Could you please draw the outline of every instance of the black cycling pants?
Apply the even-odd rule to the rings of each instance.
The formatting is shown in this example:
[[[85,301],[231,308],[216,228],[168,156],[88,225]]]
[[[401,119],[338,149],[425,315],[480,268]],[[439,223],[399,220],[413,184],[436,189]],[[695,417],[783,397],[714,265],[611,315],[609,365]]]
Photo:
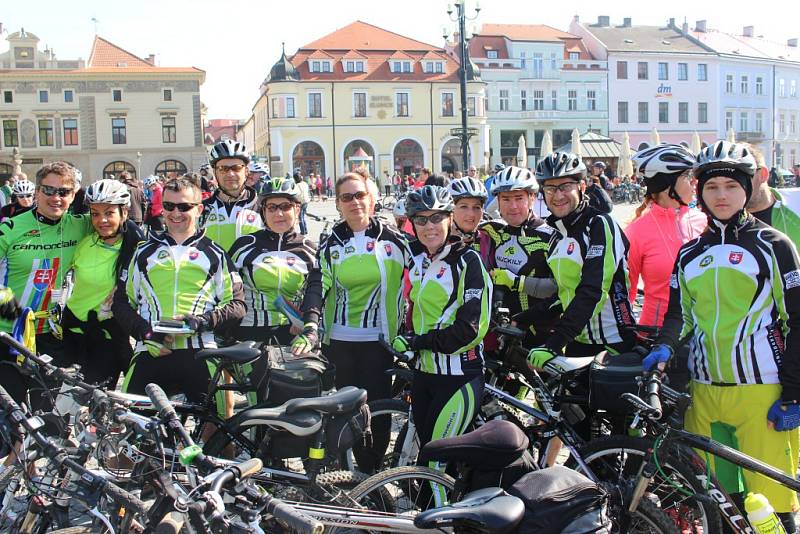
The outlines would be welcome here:
[[[135,354],[125,377],[122,387],[123,392],[138,394],[144,394],[146,384],[153,383],[158,385],[169,395],[184,394],[189,402],[201,402],[208,390],[211,379],[216,370],[215,366],[207,360],[197,360],[193,357],[197,349],[178,349],[165,356],[153,357],[146,351]]]
[[[79,327],[81,331],[76,331],[64,329],[63,343],[66,350],[74,362],[80,364],[85,381],[92,384],[106,382],[109,389],[115,389],[120,375],[128,370],[133,354],[130,338],[123,332],[115,320],[111,319],[92,325],[83,322]]]
[[[462,435],[472,423],[481,403],[484,387],[484,378],[482,374],[474,376],[456,376],[440,375],[415,371],[412,389],[412,413],[419,440],[420,447],[433,440]]]

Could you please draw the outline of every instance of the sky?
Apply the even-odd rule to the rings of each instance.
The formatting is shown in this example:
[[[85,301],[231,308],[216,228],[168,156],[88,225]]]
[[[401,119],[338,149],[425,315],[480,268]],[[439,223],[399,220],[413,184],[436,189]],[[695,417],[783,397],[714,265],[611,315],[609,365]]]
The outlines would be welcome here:
[[[433,45],[441,46],[444,25],[452,32],[456,25],[447,18],[447,0],[404,0],[400,2],[343,0],[213,0],[92,0],[13,2],[8,0],[0,10],[0,22],[10,34],[23,28],[39,36],[42,49],[46,44],[54,49],[58,59],[88,59],[95,30],[102,37],[143,58],[154,52],[159,66],[194,66],[206,70],[206,79],[201,89],[201,99],[208,108],[208,118],[247,119],[258,96],[258,87],[280,56],[283,41],[289,56],[299,48],[356,20],[360,20]],[[745,3],[746,9],[732,9],[730,1],[669,0],[665,2],[605,3],[601,8],[596,0],[572,0],[566,8],[559,2],[536,2],[529,0],[482,0],[477,20],[467,24],[496,23],[546,24],[565,31],[576,14],[585,22],[596,22],[598,15],[609,15],[613,24],[621,23],[623,17],[632,17],[634,25],[662,25],[673,16],[678,23],[707,19],[709,28],[738,33],[747,25],[755,25],[755,34],[780,42],[800,35],[797,19],[800,8],[790,8],[793,2],[782,0],[761,0],[757,4]],[[467,0],[468,14],[474,14],[475,0]],[[7,51],[7,42],[0,42],[0,51]]]

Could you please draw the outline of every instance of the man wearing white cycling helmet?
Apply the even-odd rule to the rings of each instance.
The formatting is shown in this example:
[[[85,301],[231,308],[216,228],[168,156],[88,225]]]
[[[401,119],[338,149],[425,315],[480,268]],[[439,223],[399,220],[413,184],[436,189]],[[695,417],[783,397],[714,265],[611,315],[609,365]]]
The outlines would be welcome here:
[[[547,264],[546,254],[553,230],[530,210],[540,187],[536,179],[528,169],[513,166],[505,168],[495,176],[492,185],[492,193],[496,196],[501,219],[490,221],[480,225],[479,230],[489,238],[482,246],[481,254],[493,279],[496,289],[505,288],[502,302],[513,315],[531,309],[537,300],[547,299],[555,293],[556,287]],[[527,342],[535,344],[541,340],[543,325],[533,325],[538,333],[531,332]]]
[[[218,182],[218,188],[212,196],[204,201],[204,209],[202,213],[201,225],[205,230],[208,237],[218,244],[227,252],[238,237],[253,233],[264,228],[263,220],[258,211],[256,191],[247,185],[247,166],[251,159],[245,145],[237,141],[228,139],[214,145],[210,152],[210,161]]]
[[[35,185],[30,181],[26,179],[14,181],[11,191],[11,202],[0,208],[0,222],[30,210],[32,209],[34,203]]]
[[[452,230],[453,234],[459,236],[469,245],[475,242],[477,237],[477,229],[483,218],[483,205],[488,197],[488,193],[483,183],[475,177],[469,176],[454,180],[449,184],[448,188],[454,203],[453,221],[454,225]]]

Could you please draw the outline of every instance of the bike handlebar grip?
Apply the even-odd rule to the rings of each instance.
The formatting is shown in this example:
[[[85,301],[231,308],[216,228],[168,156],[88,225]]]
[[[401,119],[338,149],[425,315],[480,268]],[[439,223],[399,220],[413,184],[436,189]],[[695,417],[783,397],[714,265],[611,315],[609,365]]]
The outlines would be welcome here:
[[[151,383],[146,385],[145,390],[147,395],[159,411],[160,415],[163,417],[171,417],[175,412],[174,408],[162,388],[156,384]]]
[[[324,525],[315,519],[308,516],[296,510],[289,505],[273,498],[271,514],[280,522],[286,525],[290,531],[311,534],[321,534],[324,530]]]
[[[261,459],[257,458],[252,458],[234,466],[239,472],[239,478],[246,478],[255,474],[259,472],[263,468],[263,463]]]
[[[2,407],[13,410],[19,410],[19,406],[13,398],[7,392],[4,387],[0,386],[0,404],[2,404]]]
[[[379,334],[378,343],[392,355],[402,362],[405,363],[409,363],[414,358],[405,353],[395,350],[389,342],[388,343],[383,334]]]
[[[647,383],[647,401],[654,411],[653,417],[659,420],[663,413],[660,396],[660,392],[661,380],[658,372],[652,372]]]
[[[186,520],[186,517],[184,513],[173,510],[163,517],[155,529],[155,534],[180,534]]]
[[[129,492],[110,482],[107,482],[103,491],[109,497],[118,504],[142,516],[146,514],[147,509],[144,503],[138,498]]]

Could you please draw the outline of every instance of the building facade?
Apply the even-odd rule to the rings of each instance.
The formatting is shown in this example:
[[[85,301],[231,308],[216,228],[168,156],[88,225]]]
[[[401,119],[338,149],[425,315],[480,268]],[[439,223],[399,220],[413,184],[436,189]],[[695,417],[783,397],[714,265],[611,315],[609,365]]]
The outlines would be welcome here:
[[[260,88],[261,96],[253,107],[256,151],[267,151],[273,176],[299,169],[305,174],[313,172],[328,176],[337,176],[356,167],[367,167],[372,175],[381,179],[394,173],[411,174],[426,166],[435,172],[459,170],[463,167],[460,141],[452,130],[461,126],[458,63],[444,49],[410,39],[363,22],[357,21],[301,48],[290,57],[283,53]],[[467,85],[469,126],[475,129],[470,143],[469,162],[479,167],[486,167],[489,148],[484,103],[484,85],[473,72]]]
[[[23,158],[22,170],[31,178],[43,163],[64,159],[81,170],[87,183],[128,170],[133,175],[178,172],[195,169],[207,159],[203,141],[200,89],[206,75],[198,68],[172,68],[156,66],[154,55],[143,60],[96,35],[88,61],[79,60],[69,61],[57,60],[51,49],[39,50],[39,37],[23,30],[8,35],[9,50],[0,55],[0,124],[2,131],[0,142],[0,176],[11,174],[11,151],[17,147]]]
[[[609,136],[621,142],[625,132],[629,134],[632,147],[637,148],[643,143],[652,143],[655,129],[661,142],[690,143],[696,131],[703,142],[711,143],[719,137],[718,126],[720,107],[717,90],[719,86],[719,61],[716,53],[688,36],[674,25],[674,20],[663,26],[634,26],[630,18],[625,18],[621,25],[612,25],[608,16],[600,16],[595,24],[584,24],[576,16],[569,26],[569,33],[579,36],[592,56],[608,62]]]
[[[542,145],[544,134],[549,132],[554,148],[570,142],[572,130],[577,129],[581,132],[592,131],[603,134],[608,132],[607,62],[595,59],[584,45],[580,37],[544,25],[498,24],[484,24],[478,35],[471,39],[469,47],[470,59],[480,67],[482,80],[487,83],[487,116],[490,128],[491,163],[517,164],[518,145],[520,136],[525,138],[529,167],[534,166]]]

